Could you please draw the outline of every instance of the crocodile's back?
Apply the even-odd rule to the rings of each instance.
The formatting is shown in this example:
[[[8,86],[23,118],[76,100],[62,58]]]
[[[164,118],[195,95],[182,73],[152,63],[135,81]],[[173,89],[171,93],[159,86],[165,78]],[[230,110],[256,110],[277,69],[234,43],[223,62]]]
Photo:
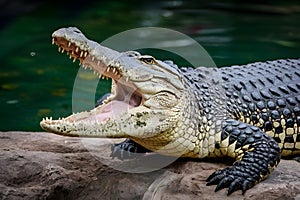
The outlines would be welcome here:
[[[282,155],[289,155],[300,151],[300,59],[296,60],[279,60],[266,62],[262,63],[258,62],[242,66],[235,66],[220,68],[228,100],[227,105],[229,111],[233,118],[259,127],[278,142],[279,146],[282,150]]]

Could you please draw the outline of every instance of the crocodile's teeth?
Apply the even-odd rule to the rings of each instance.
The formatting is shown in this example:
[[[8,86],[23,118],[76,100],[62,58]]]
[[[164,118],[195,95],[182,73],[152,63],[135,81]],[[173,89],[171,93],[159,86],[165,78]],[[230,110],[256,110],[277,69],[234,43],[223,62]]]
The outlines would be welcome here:
[[[53,37],[52,39],[52,45],[56,44],[55,43],[55,41]]]
[[[110,71],[110,67],[108,67],[106,71],[109,72]]]
[[[61,52],[61,47],[58,47],[58,52]]]
[[[93,55],[92,60],[93,61],[94,61],[95,57]]]
[[[77,61],[76,60],[76,57],[74,57],[73,62]]]
[[[76,46],[75,52],[77,53],[79,50],[78,46],[77,48]]]
[[[80,57],[83,57],[83,51],[80,52]]]
[[[65,50],[63,49],[62,48],[61,53],[64,53]]]
[[[97,63],[98,67],[100,65],[100,61],[98,61]]]
[[[87,57],[88,52],[85,52],[84,55],[84,57]]]
[[[71,42],[69,42],[68,45],[69,48],[71,46]]]
[[[113,73],[117,72],[116,71],[115,67],[114,69],[113,67]]]
[[[128,82],[129,78],[127,76],[126,78],[126,82]]]
[[[86,65],[82,65],[83,68],[86,69],[87,69],[87,66]]]

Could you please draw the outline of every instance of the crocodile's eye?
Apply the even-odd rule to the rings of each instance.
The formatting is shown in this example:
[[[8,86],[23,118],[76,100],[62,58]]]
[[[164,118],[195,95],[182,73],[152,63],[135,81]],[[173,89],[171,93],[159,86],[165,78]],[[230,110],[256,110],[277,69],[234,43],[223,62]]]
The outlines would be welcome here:
[[[156,63],[155,59],[151,56],[143,56],[139,58],[140,60],[141,61],[147,64],[151,65]]]

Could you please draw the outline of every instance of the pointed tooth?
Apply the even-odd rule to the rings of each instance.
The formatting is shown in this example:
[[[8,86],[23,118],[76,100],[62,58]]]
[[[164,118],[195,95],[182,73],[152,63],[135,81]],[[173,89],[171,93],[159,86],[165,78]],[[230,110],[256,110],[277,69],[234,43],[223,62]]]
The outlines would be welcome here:
[[[77,53],[79,50],[78,46],[77,48],[76,46],[75,52]]]
[[[93,61],[94,61],[95,57],[93,55],[92,60]]]
[[[129,78],[127,76],[126,78],[126,82],[128,82]]]
[[[83,57],[83,51],[80,52],[80,57]]]
[[[58,47],[58,52],[61,52],[61,47]]]
[[[55,39],[53,37],[52,39],[52,45],[56,44],[55,43]]]
[[[72,57],[71,53],[69,56],[70,60]]]
[[[52,117],[50,117],[50,121],[52,121]]]
[[[88,52],[85,52],[84,55],[84,57],[87,57]]]
[[[71,42],[68,42],[68,47],[72,46],[71,45]]]
[[[97,63],[98,67],[100,65],[100,61],[98,61]]]
[[[116,68],[113,68],[113,73],[117,72],[116,71]]]
[[[63,52],[66,50],[62,49],[61,53],[65,53]]]
[[[100,73],[99,76],[98,76],[100,80],[102,77],[102,75]]]
[[[74,57],[73,62],[73,64],[76,60],[76,57]]]
[[[108,67],[106,71],[109,72],[110,71],[110,67]]]

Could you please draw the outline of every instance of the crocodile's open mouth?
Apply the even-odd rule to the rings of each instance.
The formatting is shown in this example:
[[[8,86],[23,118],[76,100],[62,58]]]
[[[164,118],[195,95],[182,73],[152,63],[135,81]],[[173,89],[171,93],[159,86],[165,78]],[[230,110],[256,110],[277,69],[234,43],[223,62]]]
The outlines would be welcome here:
[[[67,40],[63,37],[57,37],[53,36],[52,43],[58,45],[58,51],[62,53],[66,52],[73,61],[79,60],[80,66],[86,69],[91,69],[100,78],[98,79],[108,77],[112,79],[111,95],[104,100],[103,100],[102,104],[88,112],[82,112],[79,114],[74,114],[66,118],[61,119],[70,122],[79,122],[88,121],[98,123],[103,122],[109,119],[113,119],[132,108],[137,107],[141,105],[143,101],[143,97],[136,86],[130,81],[129,77],[125,77],[121,71],[119,66],[114,66],[114,62],[109,62],[112,64],[107,64],[108,62],[105,57],[100,57],[93,56],[92,50],[88,49],[83,46],[79,46]]]

